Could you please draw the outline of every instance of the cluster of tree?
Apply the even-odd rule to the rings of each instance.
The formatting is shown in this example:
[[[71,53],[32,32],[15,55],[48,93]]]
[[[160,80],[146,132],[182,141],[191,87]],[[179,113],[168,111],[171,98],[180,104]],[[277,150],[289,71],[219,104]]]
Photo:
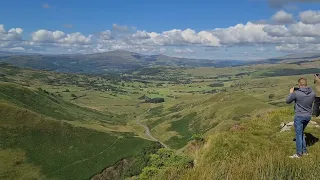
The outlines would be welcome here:
[[[160,98],[159,97],[155,98],[149,98],[144,101],[147,103],[160,103],[165,102],[164,98]]]
[[[224,83],[213,83],[211,84],[207,85],[210,87],[224,87]]]
[[[160,103],[165,102],[164,98],[157,97],[155,98],[150,98],[145,95],[142,96],[137,99],[142,100],[144,100],[145,103]]]

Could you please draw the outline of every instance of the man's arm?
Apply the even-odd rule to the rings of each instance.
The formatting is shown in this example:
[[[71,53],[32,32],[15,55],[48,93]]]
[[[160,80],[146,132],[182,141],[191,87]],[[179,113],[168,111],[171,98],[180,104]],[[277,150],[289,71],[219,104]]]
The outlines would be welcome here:
[[[290,90],[290,94],[288,96],[286,100],[286,103],[289,104],[296,100],[296,96],[294,92],[294,88],[291,88]]]

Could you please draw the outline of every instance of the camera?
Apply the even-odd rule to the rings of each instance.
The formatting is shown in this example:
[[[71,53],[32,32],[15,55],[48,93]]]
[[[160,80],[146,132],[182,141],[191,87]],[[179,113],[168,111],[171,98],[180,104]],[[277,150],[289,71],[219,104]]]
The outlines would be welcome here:
[[[299,89],[299,87],[294,87],[294,91],[300,90]]]

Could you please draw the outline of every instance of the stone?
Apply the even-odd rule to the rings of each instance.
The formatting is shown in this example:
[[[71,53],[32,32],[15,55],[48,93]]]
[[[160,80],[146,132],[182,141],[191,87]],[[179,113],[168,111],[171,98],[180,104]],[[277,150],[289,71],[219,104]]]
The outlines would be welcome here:
[[[283,128],[286,124],[283,122],[280,124],[280,128]]]
[[[287,123],[286,126],[293,126],[294,124],[293,120],[292,122]]]

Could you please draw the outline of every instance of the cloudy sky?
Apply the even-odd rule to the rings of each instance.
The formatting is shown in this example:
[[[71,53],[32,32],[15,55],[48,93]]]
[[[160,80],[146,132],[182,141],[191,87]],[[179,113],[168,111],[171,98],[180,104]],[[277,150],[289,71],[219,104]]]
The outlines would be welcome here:
[[[13,0],[0,2],[0,51],[11,51],[53,54],[62,53],[94,53],[115,50],[126,50],[146,54],[163,54],[180,57],[215,59],[229,59],[252,60],[281,56],[286,54],[308,52],[320,52],[320,0],[200,0],[196,1],[180,0],[120,0],[116,1],[100,0],[93,1],[59,0],[50,0],[46,1],[36,0],[23,1]]]

